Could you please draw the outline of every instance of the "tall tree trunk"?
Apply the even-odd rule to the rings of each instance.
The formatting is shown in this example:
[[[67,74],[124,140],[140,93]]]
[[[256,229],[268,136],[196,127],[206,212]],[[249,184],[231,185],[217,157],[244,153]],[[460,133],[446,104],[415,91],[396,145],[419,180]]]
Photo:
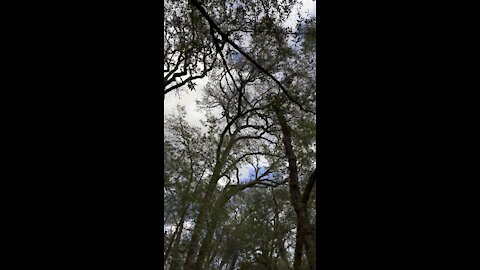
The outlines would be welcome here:
[[[232,191],[228,190],[224,190],[217,200],[210,214],[211,219],[207,233],[204,239],[203,239],[201,247],[197,258],[196,265],[196,269],[205,269],[205,263],[208,263],[208,254],[211,249],[212,242],[214,233],[220,222],[220,218],[221,212],[224,208],[226,204],[232,196],[239,192],[239,190]]]
[[[282,233],[283,233],[283,229],[282,231],[278,231],[277,242],[277,246],[279,253],[284,265],[284,269],[290,269],[289,264],[284,246],[284,241]],[[274,223],[275,231],[277,231],[277,228],[280,223],[279,216],[280,212],[279,207],[277,201],[273,192],[273,190],[271,190],[272,194],[272,198],[274,203],[274,212],[275,210]]]
[[[200,207],[199,212],[196,219],[194,229],[191,238],[189,247],[187,253],[184,270],[195,270],[195,259],[197,255],[199,246],[200,238],[200,234],[203,230],[204,224],[206,220],[206,213],[208,206],[208,199],[210,192],[206,191],[202,199]],[[210,188],[207,189],[210,190]]]
[[[238,252],[234,252],[236,253],[234,254],[232,260],[230,264],[229,270],[234,270],[235,268],[236,263],[238,258]]]
[[[208,259],[205,264],[203,269],[209,269],[210,265],[212,265],[213,262],[218,252],[218,246],[215,246],[215,248],[213,248],[209,254]]]
[[[200,237],[201,232],[203,231],[207,216],[207,211],[209,206],[211,206],[211,199],[212,195],[216,189],[217,183],[221,176],[221,171],[225,164],[228,156],[234,144],[233,137],[222,153],[220,150],[222,148],[218,148],[217,156],[217,160],[215,166],[213,170],[212,176],[208,184],[202,199],[200,203],[200,207],[198,215],[195,221],[195,224],[187,254],[185,262],[184,270],[196,270],[194,269],[202,270],[197,268],[196,267],[196,261],[197,255],[199,251]]]
[[[296,244],[295,248],[294,259],[293,270],[300,270],[301,268],[302,257],[303,249],[303,235],[298,233],[298,228],[297,230]]]
[[[195,179],[194,174],[194,164],[192,156],[193,156],[193,152],[188,143],[184,143],[185,147],[187,148],[188,158],[190,162],[189,167],[190,171],[188,183],[184,194],[181,199],[181,205],[183,205],[183,211],[178,213],[181,217],[179,224],[177,224],[172,241],[169,245],[165,255],[164,262],[164,266],[168,260],[172,246],[173,240],[178,239],[175,244],[176,248],[174,248],[175,251],[173,255],[172,264],[171,269],[175,269],[178,262],[178,250],[186,216],[191,203],[187,200],[190,189]],[[199,189],[200,185],[198,182],[193,192],[194,194]],[[182,136],[186,136],[184,131],[182,126]]]
[[[180,225],[180,228],[175,242],[173,247],[171,256],[170,265],[170,270],[177,270],[179,266],[179,258],[178,253],[180,245],[180,242],[184,226],[184,225],[183,221]]]
[[[217,165],[214,169],[213,174],[200,203],[200,207],[199,212],[195,220],[195,224],[186,257],[184,269],[187,270],[194,270],[196,269],[195,265],[200,243],[200,234],[204,229],[206,221],[208,207],[211,206],[211,195],[215,191],[216,185],[220,176],[221,165]]]
[[[179,231],[181,236],[181,230],[183,230],[183,226],[188,208],[190,204],[189,202],[185,207],[180,215],[181,215],[181,219],[180,220],[177,224],[173,235],[165,253],[164,261],[164,265],[167,262],[172,248],[173,244],[178,237]]]
[[[212,217],[211,222],[208,229],[206,235],[203,240],[201,246],[197,259],[195,263],[196,267],[196,269],[204,269],[204,265],[207,260],[208,254],[210,252],[211,244],[215,230],[218,224],[218,219],[217,217]],[[212,213],[213,216],[217,215],[215,214],[217,213]]]
[[[306,253],[309,266],[309,269],[316,269],[315,239],[308,239],[314,236],[312,227],[309,221],[307,212],[306,205],[302,200],[302,195],[299,187],[298,176],[297,159],[293,148],[290,128],[283,113],[277,104],[273,106],[282,131],[283,137],[282,141],[284,145],[286,156],[288,160],[289,182],[289,188],[291,201],[297,217],[297,235],[294,270],[298,270],[301,264],[302,246],[305,244]]]
[[[278,241],[278,248],[280,255],[281,261],[282,259],[283,265],[284,267],[281,269],[290,269],[289,264],[287,257],[287,255],[284,247],[284,243],[283,239],[280,239],[279,243]]]

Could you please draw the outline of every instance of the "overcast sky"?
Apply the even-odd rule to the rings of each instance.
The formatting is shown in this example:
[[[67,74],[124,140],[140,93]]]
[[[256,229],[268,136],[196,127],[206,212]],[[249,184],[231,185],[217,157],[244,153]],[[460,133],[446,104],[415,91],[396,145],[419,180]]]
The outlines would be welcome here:
[[[202,79],[196,80],[197,86],[195,91],[188,90],[188,92],[183,91],[178,95],[172,92],[168,93],[165,98],[164,103],[164,117],[169,114],[175,111],[177,104],[184,105],[186,110],[187,116],[187,120],[190,124],[195,125],[201,127],[199,120],[201,119],[205,119],[205,114],[201,112],[197,111],[195,100],[200,99],[202,94],[203,87],[207,84],[208,76],[206,77]],[[301,9],[301,14],[309,14],[316,17],[316,8],[315,3],[311,0],[303,0],[303,5]],[[297,18],[298,18],[295,10],[284,24],[287,26],[293,27]]]
[[[198,111],[195,100],[202,98],[202,91],[208,80],[208,75],[204,79],[194,80],[197,86],[195,91],[175,91],[167,94],[164,101],[164,120],[167,115],[175,112],[176,106],[179,104],[185,107],[187,116],[186,119],[190,124],[202,128],[203,132],[207,132],[204,126],[200,124],[200,119],[205,119],[206,117],[205,112]],[[309,14],[312,16],[316,16],[316,8],[315,3],[311,0],[303,0],[303,5],[301,9],[301,14]],[[286,20],[284,26],[294,27],[297,19],[298,18],[296,10],[293,11],[287,21]],[[240,178],[243,180],[253,172],[251,166],[243,166],[240,171]],[[267,166],[266,162],[260,161],[260,166]],[[226,183],[221,180],[219,181],[219,185],[222,186]]]

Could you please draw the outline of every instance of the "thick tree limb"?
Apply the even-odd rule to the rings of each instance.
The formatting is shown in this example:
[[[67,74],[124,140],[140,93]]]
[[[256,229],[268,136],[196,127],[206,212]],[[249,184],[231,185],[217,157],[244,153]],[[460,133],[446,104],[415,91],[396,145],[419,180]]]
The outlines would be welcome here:
[[[305,246],[308,264],[309,264],[309,269],[316,269],[316,257],[315,252],[316,248],[314,240],[312,238],[312,234],[314,237],[314,232],[308,218],[306,206],[303,202],[303,200],[298,181],[298,172],[296,155],[293,148],[291,134],[291,129],[284,114],[280,109],[280,104],[274,104],[273,108],[277,116],[283,135],[283,140],[286,155],[289,164],[288,168],[289,176],[289,186],[291,201],[297,216],[297,239],[294,260],[294,270],[300,270],[301,264],[301,259],[303,251],[303,246]]]
[[[223,40],[227,42],[252,63],[262,72],[273,80],[283,92],[289,100],[296,104],[301,110],[309,113],[316,114],[316,112],[306,109],[297,101],[292,97],[284,87],[272,74],[259,64],[251,57],[246,53],[227,36],[218,26],[208,14],[205,10],[197,0],[191,0],[191,2],[199,11],[208,22],[212,28],[214,28],[217,32],[222,38]]]
[[[172,86],[166,89],[165,89],[170,83],[174,82],[176,78],[187,75],[188,74],[186,70],[182,71],[184,72],[176,73],[172,78],[165,82],[164,80],[164,95],[178,88],[183,86],[189,82],[194,81],[192,80],[200,79],[206,76],[208,72],[212,70],[216,61],[215,57],[213,61],[210,66],[211,67],[207,67],[206,55],[204,55],[204,60],[203,58],[204,64],[204,68],[203,72],[198,75],[193,75],[190,71],[190,77],[189,77],[184,81],[178,84]]]
[[[262,139],[266,141],[267,141],[272,144],[276,144],[276,143],[269,139],[261,136],[263,134],[256,136],[242,136],[235,138],[235,141],[245,140],[246,139]]]
[[[263,155],[263,153],[261,152],[251,152],[253,153],[248,153],[244,154],[238,158],[230,164],[222,175],[224,175],[226,174],[235,167],[235,165],[239,162],[244,158],[248,156],[257,155]]]
[[[219,160],[221,155],[221,148],[223,144],[224,137],[225,135],[233,124],[240,118],[252,112],[264,109],[268,106],[261,106],[263,107],[254,108],[247,110],[242,113],[239,114],[237,113],[226,126],[220,136],[220,140],[217,148],[216,155],[216,160]],[[234,140],[231,140],[230,144],[229,142],[229,147],[233,146]],[[239,131],[238,128],[234,133],[232,137],[236,135]]]
[[[305,206],[307,205],[308,199],[309,201],[311,191],[315,183],[316,179],[316,167],[309,177],[307,181],[307,184],[303,193],[302,197],[302,201]]]

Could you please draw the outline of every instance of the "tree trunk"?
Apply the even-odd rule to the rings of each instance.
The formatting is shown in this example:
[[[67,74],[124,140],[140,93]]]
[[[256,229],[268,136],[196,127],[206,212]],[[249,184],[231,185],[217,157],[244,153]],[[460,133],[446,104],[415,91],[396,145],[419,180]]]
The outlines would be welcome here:
[[[283,231],[278,231],[277,242],[277,246],[282,262],[283,260],[284,268],[282,269],[290,269],[289,264],[287,257],[286,251],[284,247],[284,243],[283,234],[282,236]],[[277,201],[274,194],[272,189],[272,197],[274,204],[274,212],[275,210],[274,223],[275,231],[277,231],[277,228],[280,223],[279,216],[280,212]]]
[[[279,239],[278,244],[278,248],[281,260],[283,262],[284,268],[281,269],[289,269],[289,263],[288,261],[286,252],[284,247],[284,243],[283,239]]]
[[[178,237],[179,231],[181,236],[181,231],[183,230],[183,226],[188,208],[190,204],[191,203],[188,203],[183,210],[181,214],[181,218],[179,222],[177,224],[174,233],[170,242],[165,253],[164,261],[164,265],[168,260],[173,244]]]
[[[306,253],[309,266],[309,269],[316,269],[315,239],[308,239],[314,236],[313,231],[309,221],[306,206],[303,202],[299,186],[298,177],[298,170],[296,162],[297,160],[293,148],[290,128],[284,115],[277,104],[273,107],[280,125],[283,136],[282,140],[284,145],[286,156],[288,160],[289,182],[289,188],[291,201],[297,217],[297,236],[294,267],[294,270],[300,269],[303,244],[305,244]]]
[[[218,252],[218,246],[214,246],[216,247],[212,250],[211,251],[208,257],[208,259],[204,267],[204,269],[208,269],[215,259],[216,256]]]
[[[240,191],[234,191],[224,190],[217,200],[211,212],[211,221],[205,237],[202,242],[202,244],[198,256],[196,263],[196,269],[205,269],[205,263],[208,263],[208,252],[210,251],[214,233],[220,222],[220,218],[221,212],[224,209],[225,205],[232,196]]]
[[[178,254],[180,243],[181,238],[183,230],[184,225],[183,221],[180,225],[180,227],[175,243],[173,247],[170,263],[170,270],[177,270],[179,266],[179,259]]]
[[[238,257],[238,252],[235,252],[234,256],[233,257],[230,265],[229,270],[233,270],[235,269],[235,265],[237,261]]]
[[[204,265],[207,260],[207,256],[210,250],[213,237],[213,235],[217,226],[218,222],[218,218],[212,217],[211,223],[209,224],[209,228],[207,229],[207,233],[204,239],[203,239],[201,247],[195,264],[196,265],[196,269],[204,269]],[[215,215],[215,213],[212,214]]]
[[[295,248],[294,259],[293,270],[299,270],[301,269],[301,265],[303,249],[303,244],[302,235],[298,233],[298,227],[297,230],[296,244]]]
[[[214,192],[216,188],[217,183],[221,176],[221,171],[226,162],[226,160],[234,144],[233,137],[224,151],[220,154],[220,147],[218,151],[217,159],[212,175],[204,194],[200,206],[199,213],[197,217],[192,235],[185,262],[184,270],[194,270],[196,269],[201,270],[196,267],[196,259],[199,249],[200,237],[200,233],[203,231],[207,216],[207,212],[208,208],[211,204],[211,197]]]
[[[215,191],[216,185],[220,176],[220,172],[221,166],[217,165],[214,169],[212,177],[206,189],[202,199],[200,203],[200,207],[199,212],[196,219],[194,228],[187,253],[184,270],[194,270],[196,269],[195,265],[198,252],[199,251],[200,237],[201,232],[203,231],[207,216],[207,212],[208,208],[211,204],[211,195]]]
[[[203,196],[199,212],[196,219],[194,229],[191,238],[185,262],[185,270],[195,270],[195,259],[197,255],[198,251],[200,238],[200,234],[203,229],[206,218],[206,213],[208,205],[209,200],[208,199],[210,192],[205,192],[204,196]]]

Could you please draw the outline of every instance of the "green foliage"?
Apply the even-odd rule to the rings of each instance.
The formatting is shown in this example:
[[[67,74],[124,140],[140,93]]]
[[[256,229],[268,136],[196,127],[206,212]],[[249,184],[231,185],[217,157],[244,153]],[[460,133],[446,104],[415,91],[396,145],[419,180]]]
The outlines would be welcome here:
[[[308,52],[315,51],[316,47],[316,18],[312,18],[305,21],[304,25],[303,30],[305,33],[304,39],[302,44],[302,48],[304,53]]]
[[[289,177],[282,132],[274,110],[279,110],[285,115],[290,129],[299,172],[301,189],[305,188],[307,177],[316,166],[315,155],[316,120],[314,115],[306,113],[279,89],[275,82],[222,37],[209,23],[192,1],[180,1],[166,0],[164,4],[165,17],[164,26],[164,82],[165,92],[186,89],[203,92],[197,106],[206,116],[201,122],[202,128],[189,124],[189,116],[186,109],[180,106],[165,121],[164,153],[165,223],[173,228],[181,223],[185,228],[180,235],[174,235],[172,229],[166,233],[166,239],[171,239],[175,252],[165,264],[169,269],[176,260],[179,270],[188,259],[189,249],[195,245],[205,249],[206,262],[201,263],[201,269],[239,268],[244,269],[285,269],[284,259],[290,268],[293,263],[293,252],[298,222],[292,203],[288,182],[283,181]],[[315,110],[316,86],[315,72],[316,18],[300,18],[297,27],[290,28],[283,25],[300,0],[226,0],[205,0],[200,4],[225,35],[267,71],[279,80],[290,95],[308,109]],[[312,195],[308,204],[310,222],[314,223],[316,197]],[[203,89],[198,89],[197,80],[205,77],[210,80]],[[256,177],[268,167],[272,174],[262,179]],[[195,262],[200,252],[191,252]],[[213,243],[207,242],[210,231]],[[293,37],[299,38],[296,45]],[[239,175],[247,170],[247,175]],[[223,47],[217,50],[216,44]]]

